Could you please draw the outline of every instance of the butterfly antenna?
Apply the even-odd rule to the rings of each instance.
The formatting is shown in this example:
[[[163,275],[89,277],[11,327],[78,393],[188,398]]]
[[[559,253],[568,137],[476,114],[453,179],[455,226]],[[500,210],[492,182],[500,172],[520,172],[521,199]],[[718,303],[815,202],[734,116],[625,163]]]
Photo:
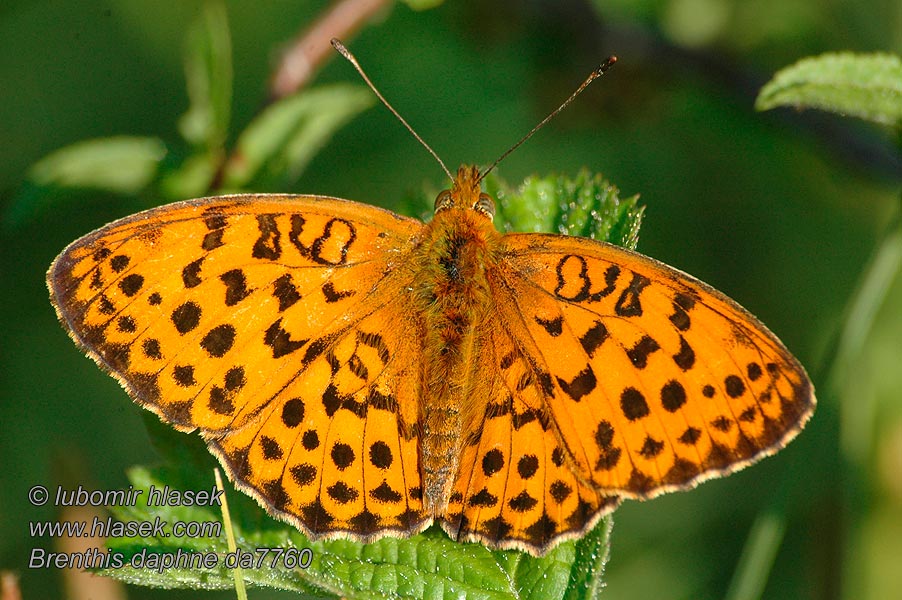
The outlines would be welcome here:
[[[454,177],[441,159],[433,149],[426,143],[400,114],[393,107],[378,90],[368,77],[354,56],[343,44],[339,39],[333,37],[331,44],[344,58],[348,60],[379,99],[392,113],[410,132],[415,138],[437,161],[448,177],[453,181]]]
[[[531,137],[548,122],[564,109],[590,84],[611,68],[618,60],[616,56],[610,56],[604,63],[597,67],[579,87],[562,104],[539,123],[522,138],[505,152],[486,169],[480,174],[477,181],[480,181],[500,163],[504,159]]]

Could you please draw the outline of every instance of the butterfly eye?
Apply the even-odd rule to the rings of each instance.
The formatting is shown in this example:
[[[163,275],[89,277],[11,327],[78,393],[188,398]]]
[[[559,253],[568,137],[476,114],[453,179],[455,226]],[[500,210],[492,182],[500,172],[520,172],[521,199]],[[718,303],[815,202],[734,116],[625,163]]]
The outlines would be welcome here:
[[[436,198],[434,207],[434,211],[437,212],[446,208],[450,207],[452,203],[452,198],[450,190],[443,190],[438,194]]]
[[[481,193],[477,202],[473,207],[474,210],[487,215],[492,220],[496,211],[494,202],[490,196],[484,193]]]

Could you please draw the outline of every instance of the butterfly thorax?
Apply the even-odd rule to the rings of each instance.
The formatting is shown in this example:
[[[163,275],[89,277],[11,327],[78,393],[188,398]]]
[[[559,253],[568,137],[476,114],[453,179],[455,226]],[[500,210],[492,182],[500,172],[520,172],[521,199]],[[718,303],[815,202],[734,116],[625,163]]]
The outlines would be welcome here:
[[[447,503],[458,468],[460,450],[473,415],[483,413],[474,394],[479,351],[476,333],[492,310],[492,295],[487,275],[496,265],[499,234],[492,223],[490,198],[479,190],[478,173],[475,168],[461,167],[452,189],[440,194],[436,202],[436,215],[425,229],[418,247],[416,301],[422,308],[426,353],[423,371],[423,389],[430,393],[422,398],[421,408],[423,492],[427,509],[441,515]]]

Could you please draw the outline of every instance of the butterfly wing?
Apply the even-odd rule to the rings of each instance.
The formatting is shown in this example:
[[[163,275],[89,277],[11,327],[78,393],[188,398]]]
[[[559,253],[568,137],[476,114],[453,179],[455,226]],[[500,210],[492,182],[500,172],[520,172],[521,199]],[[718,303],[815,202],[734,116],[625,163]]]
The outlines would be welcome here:
[[[474,389],[488,392],[483,412],[466,415],[459,471],[442,525],[453,539],[482,542],[496,548],[519,549],[541,554],[562,539],[578,537],[619,504],[618,496],[598,489],[568,465],[566,447],[555,429],[541,382],[534,377],[533,358],[539,350],[523,340],[516,340],[500,319],[485,323],[477,334],[479,352],[469,379]],[[498,317],[514,309],[507,296],[496,297]]]
[[[647,498],[736,470],[784,446],[810,417],[815,403],[812,386],[803,368],[772,333],[734,301],[686,274],[631,251],[581,238],[534,234],[506,234],[497,270],[493,274],[494,318],[479,334],[479,368],[470,376],[475,389],[490,390],[485,414],[470,415],[455,493],[443,526],[454,536],[542,553],[561,538],[576,537],[617,505],[620,497]]]
[[[422,511],[416,427],[422,349],[415,345],[421,324],[400,309],[398,290],[404,290],[404,270],[392,270],[408,249],[420,223],[377,208],[329,198],[252,195],[195,200],[157,208],[113,223],[71,244],[52,265],[47,280],[59,317],[77,343],[103,368],[119,380],[135,401],[184,431],[198,429],[236,483],[275,515],[290,521],[314,537],[347,533],[365,541],[390,530],[410,533],[424,529],[430,521]]]
[[[504,315],[505,326],[516,339],[530,340],[534,377],[546,382],[545,402],[570,464],[580,476],[601,490],[627,497],[646,498],[735,471],[779,449],[798,433],[815,408],[814,390],[802,366],[767,328],[734,301],[689,275],[634,252],[586,239],[549,235],[507,235],[503,277],[519,319]]]

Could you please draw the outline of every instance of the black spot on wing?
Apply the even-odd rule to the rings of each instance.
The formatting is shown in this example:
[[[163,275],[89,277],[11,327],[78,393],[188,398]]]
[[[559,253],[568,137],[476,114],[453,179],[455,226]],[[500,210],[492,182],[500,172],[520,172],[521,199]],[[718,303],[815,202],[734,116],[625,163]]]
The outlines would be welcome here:
[[[664,447],[664,442],[653,438],[649,435],[646,437],[642,447],[639,452],[640,455],[647,459],[652,459],[658,456],[662,451]]]
[[[602,345],[609,336],[609,332],[605,326],[601,321],[596,321],[588,331],[580,337],[579,341],[587,355],[591,358],[594,354],[595,350]]]
[[[277,460],[283,458],[283,451],[277,440],[269,436],[262,435],[260,441],[264,457],[266,460]]]
[[[279,313],[292,306],[301,299],[301,295],[292,281],[291,274],[285,274],[276,279],[273,284],[274,288],[273,295],[279,302]]]
[[[595,374],[590,365],[588,365],[569,382],[557,376],[557,381],[562,390],[572,399],[578,402],[581,398],[590,393],[596,388],[597,382]]]
[[[483,457],[482,466],[483,473],[487,476],[491,476],[503,469],[505,463],[504,456],[501,451],[497,449],[489,450]]]
[[[144,278],[141,274],[132,274],[128,275],[119,281],[119,288],[127,297],[131,297],[137,294],[143,286],[144,282]]]
[[[595,466],[595,470],[612,470],[618,463],[622,453],[621,448],[613,445],[613,441],[615,432],[611,424],[606,420],[602,420],[597,427],[595,435],[595,441],[600,453],[600,455]]]
[[[633,387],[626,387],[621,394],[621,408],[624,415],[628,420],[633,421],[646,417],[650,412],[648,405],[644,396],[640,391]]]
[[[142,350],[146,357],[156,360],[161,360],[163,357],[159,340],[152,338],[147,338],[142,343]]]
[[[281,325],[282,319],[280,318],[269,326],[264,334],[264,344],[272,349],[273,358],[278,358],[292,353],[304,346],[308,340],[292,340],[289,333]]]
[[[202,281],[199,274],[205,257],[202,257],[193,261],[184,267],[181,274],[184,287],[190,289],[198,286]]]
[[[695,305],[695,300],[692,296],[682,293],[677,293],[674,298],[672,304],[674,312],[669,318],[672,324],[680,331],[687,331],[691,326],[691,322],[689,312]]]
[[[207,333],[201,341],[201,347],[213,357],[221,357],[230,350],[235,341],[236,331],[232,325],[228,324],[224,324],[213,328]]]
[[[226,286],[226,291],[225,302],[226,306],[234,306],[249,296],[253,290],[248,289],[245,275],[243,271],[239,269],[233,269],[220,275],[220,279]]]
[[[725,388],[727,395],[733,398],[737,398],[743,395],[745,391],[745,386],[743,380],[736,375],[730,375],[725,378]]]
[[[393,455],[390,447],[384,441],[378,441],[371,444],[369,451],[370,461],[372,465],[380,469],[386,469],[390,467],[393,461]]]
[[[559,316],[555,318],[546,320],[535,315],[534,320],[552,337],[556,337],[562,335],[563,317]]]
[[[110,264],[111,267],[114,272],[119,273],[126,269],[131,259],[126,255],[117,255],[111,259]]]
[[[333,464],[341,471],[347,468],[355,462],[356,456],[351,446],[342,442],[336,442],[333,446],[330,454]]]
[[[286,401],[282,408],[281,419],[283,423],[286,427],[293,428],[297,427],[304,419],[305,413],[305,406],[303,400],[299,398],[293,398]]]
[[[755,381],[759,379],[762,375],[762,370],[759,364],[752,362],[747,365],[747,374],[750,381]]]
[[[195,329],[198,325],[202,314],[202,310],[200,306],[194,302],[188,301],[175,308],[171,314],[171,320],[177,331],[183,335]]]
[[[351,296],[355,295],[357,291],[351,290],[336,290],[332,282],[327,282],[321,289],[327,303],[334,303]]]
[[[201,246],[203,250],[210,251],[222,246],[224,243],[222,239],[224,231],[223,229],[218,229],[213,231],[209,231],[204,237]]]
[[[328,495],[339,504],[346,504],[355,500],[358,496],[358,492],[356,489],[349,487],[344,481],[338,481],[338,482],[327,487],[326,490]]]
[[[686,403],[687,395],[684,388],[681,383],[675,380],[669,380],[661,389],[661,397],[662,405],[667,411],[672,413],[680,409]]]
[[[194,376],[194,367],[191,365],[176,365],[173,370],[173,377],[177,385],[184,387],[190,387],[196,385],[197,383]]]
[[[683,371],[687,371],[692,368],[695,362],[695,352],[681,334],[680,336],[680,349],[676,354],[672,356],[675,364]]]
[[[275,260],[279,258],[281,254],[280,233],[276,221],[276,214],[263,214],[257,216],[258,227],[260,235],[254,244],[252,251],[252,257],[256,259],[262,259]]]
[[[641,295],[644,289],[650,284],[650,280],[643,275],[634,272],[632,279],[628,286],[623,290],[616,303],[614,308],[615,312],[618,316],[627,317],[641,316],[643,312],[640,300]]]
[[[640,369],[644,369],[647,365],[649,355],[660,349],[658,342],[646,334],[641,338],[635,343],[633,347],[626,351],[627,356],[631,361],[633,365]]]

